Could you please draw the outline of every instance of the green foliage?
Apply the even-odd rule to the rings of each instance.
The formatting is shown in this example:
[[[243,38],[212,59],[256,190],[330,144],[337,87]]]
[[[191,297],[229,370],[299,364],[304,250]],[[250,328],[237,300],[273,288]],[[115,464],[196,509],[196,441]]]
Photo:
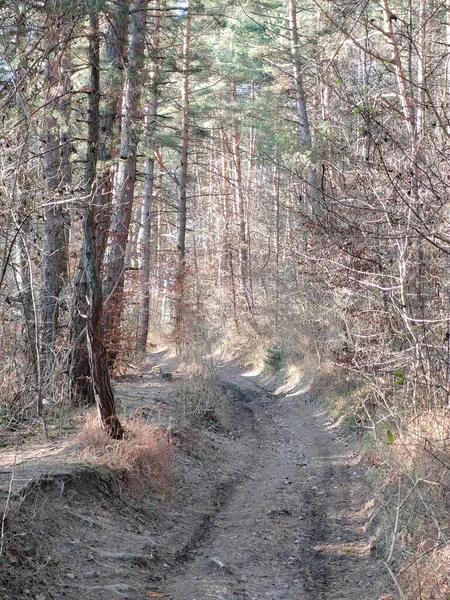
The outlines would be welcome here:
[[[345,423],[346,428],[352,431],[358,430],[360,426],[359,421],[357,414],[353,413],[352,413],[346,416]]]
[[[390,427],[388,424],[382,424],[381,426],[385,431],[386,433],[386,437],[389,445],[393,444],[394,440],[394,436]]]
[[[280,348],[276,347],[269,347],[266,354],[266,358],[264,360],[265,370],[271,374],[274,375],[281,370],[283,363],[283,354]]]
[[[394,372],[395,380],[395,385],[397,386],[402,386],[406,379],[406,375],[405,375],[403,370],[401,369],[396,369]]]
[[[10,409],[6,403],[2,403],[0,406],[0,425],[5,428],[9,426],[11,421]]]

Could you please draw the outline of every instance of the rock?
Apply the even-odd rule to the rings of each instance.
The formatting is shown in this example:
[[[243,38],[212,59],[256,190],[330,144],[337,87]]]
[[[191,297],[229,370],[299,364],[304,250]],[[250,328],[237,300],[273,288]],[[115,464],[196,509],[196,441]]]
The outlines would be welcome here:
[[[230,568],[226,566],[223,562],[216,558],[211,558],[208,563],[209,566],[215,570],[218,570],[225,573],[231,574],[231,572]]]
[[[268,515],[273,517],[274,516],[289,516],[293,513],[287,509],[283,508],[275,508],[277,509],[273,509],[269,510]]]

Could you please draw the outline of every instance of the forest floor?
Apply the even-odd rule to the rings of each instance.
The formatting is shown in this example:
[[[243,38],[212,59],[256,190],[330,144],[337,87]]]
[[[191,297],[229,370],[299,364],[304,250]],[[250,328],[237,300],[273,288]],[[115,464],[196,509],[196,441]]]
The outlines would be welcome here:
[[[326,413],[308,389],[278,395],[257,376],[245,376],[239,366],[225,365],[218,373],[223,394],[221,427],[198,426],[180,437],[174,456],[174,473],[171,488],[146,500],[132,501],[114,492],[100,469],[83,466],[70,438],[0,450],[0,491],[9,505],[2,525],[0,579],[0,600],[48,599],[93,600],[166,598],[170,600],[384,600],[396,598],[390,578],[373,548],[365,526],[370,518],[370,495],[364,480],[364,469],[354,445],[328,421]],[[149,364],[139,376],[126,377],[116,388],[125,414],[142,414],[164,427],[173,417],[181,373],[164,380]]]

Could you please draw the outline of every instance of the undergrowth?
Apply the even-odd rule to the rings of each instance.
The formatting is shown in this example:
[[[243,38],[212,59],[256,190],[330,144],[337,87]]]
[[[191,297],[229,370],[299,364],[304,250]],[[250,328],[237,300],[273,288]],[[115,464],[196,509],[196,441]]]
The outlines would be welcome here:
[[[373,514],[369,527],[377,540],[377,551],[387,565],[403,597],[408,600],[450,600],[450,412],[445,408],[413,412],[406,401],[402,402],[394,395],[403,393],[397,374],[393,386],[381,380],[371,381],[348,373],[325,361],[317,368],[300,360],[296,370],[300,373],[306,370],[313,374],[308,391],[309,396],[325,403],[333,417],[346,431],[358,437],[362,455],[367,467],[367,476],[374,498]],[[267,373],[279,366],[278,353],[270,352],[264,361]],[[287,388],[290,380],[289,373],[292,368],[288,362],[282,372]]]
[[[389,448],[384,447],[378,452],[380,464],[372,462],[372,469],[377,472],[377,487],[384,528],[390,532],[390,542],[387,550],[387,561],[393,565],[406,597],[410,600],[447,600],[450,596],[450,522],[448,517],[450,509],[450,416],[446,410],[438,410],[431,412],[423,412],[396,430]],[[388,468],[381,468],[383,462]]]
[[[195,426],[200,426],[219,430],[226,429],[227,425],[225,399],[223,392],[219,385],[216,370],[213,366],[200,363],[191,363],[187,368],[186,376],[178,383],[177,392],[176,418],[178,426],[185,430]]]
[[[266,352],[266,356],[264,360],[265,371],[272,375],[276,375],[282,368],[284,363],[284,356],[282,350],[278,347],[274,346],[268,348]]]
[[[380,385],[364,381],[345,390],[345,386],[326,395],[335,418],[339,418],[360,436],[362,453],[368,468],[367,474],[375,499],[375,511],[371,527],[378,539],[378,551],[396,578],[405,599],[412,600],[450,600],[450,485],[450,415],[447,409],[422,410],[413,415],[410,407],[400,403]]]
[[[125,430],[124,440],[117,441],[108,437],[98,424],[97,417],[93,412],[86,421],[84,428],[76,437],[76,446],[81,458],[90,465],[98,466],[111,471],[118,475],[115,479],[120,494],[124,496],[139,499],[155,493],[163,494],[169,491],[171,481],[173,450],[172,444],[167,432],[157,428],[138,419],[129,419],[123,423]]]

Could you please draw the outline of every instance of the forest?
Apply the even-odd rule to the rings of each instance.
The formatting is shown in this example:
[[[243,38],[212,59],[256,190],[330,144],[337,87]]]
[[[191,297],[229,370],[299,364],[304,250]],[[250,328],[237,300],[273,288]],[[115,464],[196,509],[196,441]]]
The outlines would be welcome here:
[[[0,0],[0,371],[0,420],[2,432],[38,424],[47,434],[49,405],[67,413],[94,406],[105,434],[119,441],[127,430],[117,409],[113,382],[161,343],[169,344],[177,355],[202,362],[220,352],[288,378],[301,368],[330,396],[330,414],[359,439],[375,486],[382,530],[388,532],[383,557],[403,598],[446,599],[450,593],[450,414],[450,0]]]

